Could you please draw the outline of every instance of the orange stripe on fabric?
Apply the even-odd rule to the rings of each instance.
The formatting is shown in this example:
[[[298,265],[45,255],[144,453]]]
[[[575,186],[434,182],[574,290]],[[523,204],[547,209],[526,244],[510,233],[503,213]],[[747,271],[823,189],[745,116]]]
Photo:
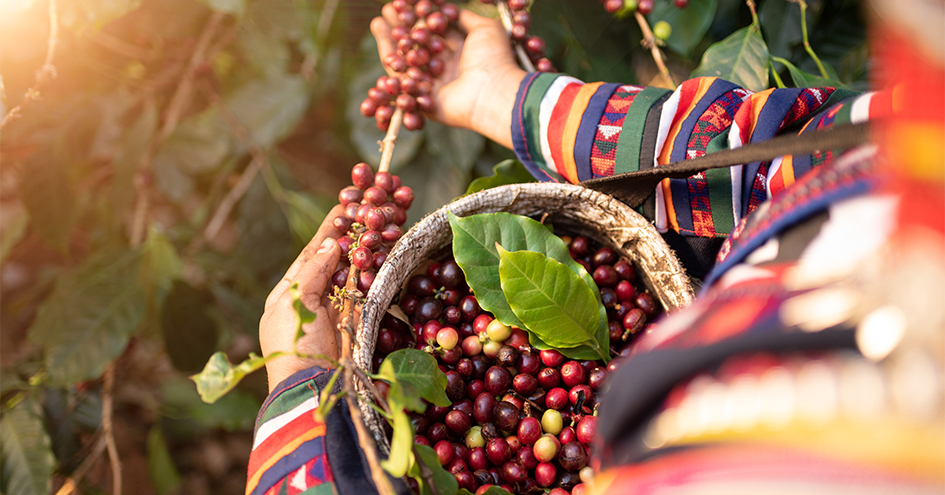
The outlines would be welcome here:
[[[261,464],[259,468],[254,472],[247,482],[246,493],[250,493],[255,489],[257,484],[266,471],[284,457],[292,452],[302,444],[325,434],[325,424],[320,424],[312,429],[302,433],[290,442],[286,444],[271,457]]]
[[[788,155],[783,158],[779,172],[780,180],[780,191],[788,187],[795,182],[795,179],[793,163],[793,155]],[[775,193],[774,187],[772,187],[772,197]]]
[[[571,83],[564,88],[552,112],[548,127],[548,138],[550,150],[556,171],[563,176],[567,178],[563,165],[562,136],[566,124],[567,118],[571,112],[573,102],[580,89],[585,84],[579,83]]]
[[[750,95],[744,102],[737,112],[734,121],[738,125],[741,135],[741,140],[743,145],[749,143],[756,123],[759,115],[764,107],[767,100],[774,90],[774,88]]]
[[[576,169],[576,161],[574,155],[575,143],[583,116],[591,99],[603,82],[594,82],[596,83],[585,84],[576,94],[562,134],[561,143],[561,150],[564,162],[564,171],[563,175],[572,183],[579,182],[578,175]]]
[[[683,123],[689,116],[697,104],[717,78],[711,77],[705,77],[687,81],[680,87],[680,98],[673,121],[658,159],[658,165],[664,165],[668,164],[672,155],[673,145]],[[670,183],[670,179],[664,179],[661,183],[664,196],[663,198],[667,215],[668,226],[678,232],[679,228],[676,213],[673,204]]]
[[[293,440],[299,431],[307,431],[320,425],[324,426],[324,423],[316,422],[314,418],[314,411],[310,411],[303,414],[299,417],[284,425],[272,434],[264,441],[253,449],[248,469],[249,472],[254,472],[258,469],[258,465],[272,456],[288,441]]]

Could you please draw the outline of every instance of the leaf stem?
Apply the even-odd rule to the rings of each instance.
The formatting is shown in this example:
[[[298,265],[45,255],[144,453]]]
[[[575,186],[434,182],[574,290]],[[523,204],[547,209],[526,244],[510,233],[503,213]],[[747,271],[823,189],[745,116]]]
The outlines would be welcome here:
[[[774,66],[774,58],[769,59],[769,66],[776,84],[778,88],[787,88],[783,82]]]
[[[643,39],[641,43],[645,48],[649,49],[660,73],[668,82],[672,90],[676,88],[676,84],[670,72],[665,64],[665,57],[658,45],[657,40],[650,27],[645,17],[638,11],[634,11],[634,16],[638,23],[643,34]]]
[[[115,440],[112,420],[113,406],[113,393],[116,361],[112,361],[105,370],[103,382],[102,405],[102,426],[109,458],[113,480],[113,488],[112,493],[115,495],[121,495],[122,491],[122,467]]]
[[[756,30],[760,25],[759,19],[758,17],[754,0],[746,0],[746,3],[751,13],[752,17],[752,25],[756,27]]]
[[[809,42],[808,32],[806,18],[807,5],[805,0],[794,0],[799,4],[801,12],[801,23],[803,44],[806,52],[809,54],[816,64],[823,78],[829,79],[830,76],[828,75],[822,62],[814,51]]]

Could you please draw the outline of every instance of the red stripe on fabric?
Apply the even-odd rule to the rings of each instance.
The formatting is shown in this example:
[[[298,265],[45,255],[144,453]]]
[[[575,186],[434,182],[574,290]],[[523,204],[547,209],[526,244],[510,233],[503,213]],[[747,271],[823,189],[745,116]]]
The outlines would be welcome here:
[[[248,469],[248,473],[254,474],[257,469],[271,457],[277,453],[286,443],[297,437],[300,433],[308,431],[320,425],[324,430],[324,424],[317,422],[314,418],[314,410],[304,413],[295,419],[273,433],[262,443],[252,451]]]
[[[574,100],[580,90],[585,85],[582,83],[575,82],[567,85],[562,92],[552,112],[548,127],[548,137],[550,149],[556,170],[562,177],[568,177],[564,165],[564,157],[562,147],[562,136],[567,123],[568,117],[571,113]]]

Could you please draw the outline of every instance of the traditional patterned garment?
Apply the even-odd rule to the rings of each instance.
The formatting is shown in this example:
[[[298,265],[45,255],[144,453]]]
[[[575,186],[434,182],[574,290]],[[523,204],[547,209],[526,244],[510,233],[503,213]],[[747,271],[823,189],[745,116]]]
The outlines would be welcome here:
[[[674,91],[614,84],[584,83],[566,75],[537,73],[528,75],[521,83],[513,113],[512,136],[516,155],[538,180],[579,182],[584,180],[655,167],[715,151],[760,142],[785,133],[810,132],[846,123],[857,123],[892,111],[891,93],[867,94],[854,98],[855,93],[832,88],[774,89],[754,93],[717,78],[699,78],[686,81]],[[831,149],[813,156],[781,157],[770,162],[745,164],[727,169],[714,169],[686,179],[667,179],[655,190],[652,220],[661,232],[672,230],[685,236],[726,237],[740,220],[816,166],[831,158]]]

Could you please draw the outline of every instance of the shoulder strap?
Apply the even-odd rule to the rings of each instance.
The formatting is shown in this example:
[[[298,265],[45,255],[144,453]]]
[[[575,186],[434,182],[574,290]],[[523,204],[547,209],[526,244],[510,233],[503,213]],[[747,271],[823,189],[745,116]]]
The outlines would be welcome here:
[[[847,149],[868,142],[869,135],[867,123],[839,125],[825,130],[795,135],[780,136],[763,142],[750,144],[739,148],[718,151],[693,159],[687,159],[658,167],[601,178],[584,181],[581,185],[613,196],[632,207],[637,207],[652,194],[658,184],[665,178],[686,178],[705,170],[761,161],[768,161],[781,156],[811,153],[818,150]]]

